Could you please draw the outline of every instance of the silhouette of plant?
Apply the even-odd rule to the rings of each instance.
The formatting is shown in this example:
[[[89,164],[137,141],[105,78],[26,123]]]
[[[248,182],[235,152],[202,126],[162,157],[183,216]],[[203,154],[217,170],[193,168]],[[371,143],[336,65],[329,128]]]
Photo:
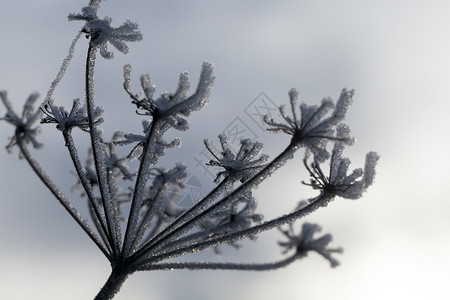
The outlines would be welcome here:
[[[203,143],[214,158],[206,164],[220,169],[214,181],[216,186],[202,199],[189,208],[182,208],[174,204],[175,194],[165,192],[172,189],[182,190],[187,173],[185,165],[178,162],[171,170],[158,166],[158,161],[166,149],[180,147],[180,140],[165,141],[164,134],[170,129],[185,131],[190,127],[187,118],[193,111],[201,109],[209,99],[210,91],[214,81],[213,65],[207,61],[203,65],[195,92],[189,96],[189,74],[181,73],[176,91],[155,96],[155,88],[147,74],[140,77],[143,93],[134,93],[130,90],[131,66],[124,66],[124,88],[143,120],[143,132],[139,134],[116,132],[110,141],[104,139],[101,129],[103,109],[95,104],[94,73],[97,51],[106,59],[113,59],[113,53],[107,49],[109,43],[121,53],[128,53],[127,43],[139,41],[142,37],[137,24],[128,20],[121,26],[113,29],[111,17],[100,19],[97,15],[101,0],[92,0],[80,13],[69,14],[69,20],[80,20],[86,22],[73,41],[59,72],[39,108],[33,108],[39,94],[31,93],[20,116],[14,111],[5,91],[0,91],[0,97],[7,111],[2,119],[16,128],[6,148],[10,152],[15,147],[19,148],[20,158],[24,158],[44,184],[103,253],[112,266],[112,273],[95,299],[112,299],[128,276],[138,271],[179,269],[268,270],[283,267],[313,251],[323,256],[335,267],[340,263],[331,254],[343,252],[341,248],[328,248],[332,238],[329,233],[317,239],[312,236],[321,229],[317,224],[304,223],[299,234],[294,233],[292,222],[326,205],[335,198],[358,199],[373,182],[378,155],[374,152],[367,153],[364,169],[359,168],[347,174],[351,160],[342,157],[343,149],[354,142],[349,129],[343,122],[354,92],[343,89],[336,103],[326,98],[319,105],[298,104],[298,92],[292,89],[289,93],[291,115],[287,114],[284,106],[278,107],[283,120],[274,120],[268,116],[264,118],[268,131],[285,133],[291,136],[289,143],[279,155],[272,159],[261,153],[263,143],[243,138],[237,153],[232,150],[225,135],[219,135],[221,147],[220,153],[215,151],[208,140]],[[302,203],[293,211],[267,221],[257,212],[252,190],[294,156],[301,147],[306,149],[304,164],[311,177],[310,182],[305,184],[320,192],[317,196]],[[41,129],[33,124],[39,119],[44,124],[56,124],[56,128],[61,132],[77,176],[77,187],[82,189],[81,196],[87,198],[91,222],[86,221],[44,171],[29,151],[29,143],[35,148],[43,147],[36,138]],[[219,251],[218,246],[225,243],[238,248],[237,240],[256,237],[258,233],[278,227],[287,240],[279,242],[284,254],[292,253],[278,262],[260,263],[175,262],[173,258],[210,248]],[[84,34],[89,40],[86,61],[85,86],[85,100],[75,99],[70,110],[56,104],[52,96],[54,90],[64,75],[79,37]],[[72,133],[77,128],[90,135],[91,147],[86,164],[81,163]],[[128,157],[119,157],[115,147],[133,145]],[[138,160],[137,170],[130,170],[128,163],[132,160]],[[327,160],[331,161],[327,176],[321,166]],[[130,182],[125,192],[121,191],[119,181]],[[328,143],[335,143],[330,155]],[[129,210],[123,209],[125,203],[129,205]],[[288,230],[281,229],[288,223]]]

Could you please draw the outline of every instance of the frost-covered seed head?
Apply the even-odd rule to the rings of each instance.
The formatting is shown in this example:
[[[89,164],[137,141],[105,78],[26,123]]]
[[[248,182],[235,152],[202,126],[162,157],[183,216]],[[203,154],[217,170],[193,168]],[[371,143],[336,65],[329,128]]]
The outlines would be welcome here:
[[[220,154],[215,154],[208,140],[203,140],[208,151],[212,154],[215,159],[207,163],[206,165],[222,167],[224,170],[218,173],[214,182],[218,182],[221,176],[225,177],[232,181],[239,181],[244,182],[250,178],[265,166],[265,162],[268,160],[268,156],[263,154],[256,158],[260,153],[263,147],[263,144],[249,139],[243,139],[240,141],[241,145],[237,153],[233,153],[228,144],[228,138],[224,134],[219,135],[222,151]]]
[[[34,111],[34,104],[37,99],[39,95],[37,92],[31,94],[28,98],[23,108],[22,115],[19,117],[14,111],[10,102],[7,97],[7,91],[0,91],[0,97],[7,110],[7,111],[4,117],[0,119],[5,121],[11,124],[16,128],[14,136],[10,137],[10,143],[6,147],[9,153],[15,145],[16,146],[19,142],[18,138],[25,144],[31,143],[34,148],[39,148],[43,145],[37,141],[36,137],[40,132],[40,128],[36,127],[32,128],[33,124],[39,119],[40,115],[39,110]]]
[[[100,1],[95,1],[90,5],[82,8],[82,14],[76,13],[69,14],[68,19],[71,20],[82,20],[86,21],[83,31],[91,40],[91,45],[100,49],[100,53],[104,58],[109,59],[113,58],[113,53],[107,50],[107,44],[108,42],[121,52],[125,54],[127,53],[129,49],[125,42],[134,42],[142,40],[143,36],[138,30],[138,24],[127,19],[121,26],[114,28],[111,26],[112,22],[112,18],[106,17],[102,20],[97,17],[97,12]]]
[[[289,95],[291,107],[292,117],[287,115],[284,106],[280,106],[279,111],[286,123],[278,123],[268,116],[264,116],[264,122],[270,126],[267,130],[273,132],[283,132],[292,136],[292,141],[308,148],[314,155],[316,161],[323,162],[329,157],[329,153],[326,147],[328,141],[339,140],[348,144],[353,143],[353,140],[348,133],[345,137],[335,134],[335,129],[343,121],[347,110],[352,101],[353,91],[342,90],[340,97],[335,107],[331,99],[324,99],[320,106],[303,104],[300,105],[300,118],[297,117],[296,108],[298,100],[298,93],[295,89],[291,89]],[[330,117],[325,117],[331,109],[334,109]]]
[[[62,106],[58,107],[59,106],[54,105],[54,101],[50,99],[51,100],[44,101],[40,108],[41,114],[41,123],[53,123],[57,124],[57,129],[61,131],[65,131],[69,130],[73,127],[77,127],[84,131],[89,131],[89,120],[86,108],[81,106],[80,99],[74,99],[72,107],[70,113]],[[93,123],[97,125],[103,122],[101,116],[103,112],[103,108],[98,106],[93,110]]]
[[[336,259],[331,256],[334,253],[342,253],[344,249],[340,248],[328,248],[328,244],[332,241],[332,234],[326,234],[319,238],[314,238],[315,233],[321,231],[321,227],[318,224],[304,223],[301,231],[297,236],[294,232],[292,222],[289,226],[288,230],[280,230],[288,239],[288,241],[278,243],[281,247],[285,248],[283,253],[286,253],[292,249],[296,251],[300,258],[305,257],[309,251],[314,251],[321,255],[330,262],[331,266],[335,267],[339,265],[339,263]]]
[[[374,152],[369,152],[366,156],[366,160],[364,170],[360,168],[355,169],[349,174],[347,174],[350,163],[350,159],[341,157],[344,149],[344,145],[341,141],[336,142],[332,152],[330,163],[330,169],[328,177],[324,174],[320,166],[319,162],[315,161],[309,164],[307,161],[309,157],[308,152],[306,155],[304,161],[305,166],[309,172],[311,177],[310,183],[303,183],[321,191],[321,193],[326,193],[342,197],[348,199],[359,199],[365,191],[373,182],[375,175],[375,167],[380,155]]]

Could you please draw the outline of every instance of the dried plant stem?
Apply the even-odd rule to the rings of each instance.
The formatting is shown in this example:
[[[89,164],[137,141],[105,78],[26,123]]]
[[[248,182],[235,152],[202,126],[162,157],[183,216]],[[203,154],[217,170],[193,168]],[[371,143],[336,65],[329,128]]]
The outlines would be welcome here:
[[[86,173],[79,159],[73,138],[69,131],[64,131],[63,133],[70,156],[75,168],[78,177],[86,194],[90,204],[94,213],[94,217],[99,225],[98,231],[110,253],[112,253],[111,245],[113,244],[112,238],[108,231],[104,214],[101,213],[101,208],[98,203],[93,193],[92,187],[88,181],[86,175]]]
[[[194,262],[165,263],[160,264],[156,264],[144,265],[138,268],[138,271],[168,270],[182,269],[195,270],[230,270],[253,271],[268,271],[278,269],[286,266],[298,259],[301,254],[296,253],[282,260],[276,262],[266,263],[255,263],[251,264],[247,263],[228,263],[230,262],[222,263]]]
[[[94,299],[95,300],[109,300],[114,298],[114,297],[119,291],[121,287],[127,278],[130,274],[128,271],[120,269],[121,268],[114,268],[111,273],[103,287],[102,287],[100,291]]]
[[[16,134],[18,145],[21,153],[35,173],[43,183],[50,191],[72,217],[91,239],[108,259],[110,259],[110,256],[107,250],[92,229],[81,216],[78,211],[74,208],[70,202],[43,170],[37,162],[32,156],[23,142],[20,134]]]
[[[120,228],[116,228],[117,224],[116,219],[118,219],[117,212],[114,208],[111,199],[107,177],[107,174],[102,146],[102,141],[100,137],[94,121],[94,115],[93,110],[95,106],[93,97],[94,93],[93,89],[94,83],[94,70],[96,55],[96,48],[90,42],[87,54],[86,63],[85,85],[86,97],[86,104],[89,123],[89,131],[91,140],[91,144],[96,172],[98,178],[100,193],[105,213],[110,237],[112,241],[113,257],[118,257],[120,252],[120,246],[118,236],[120,232]]]

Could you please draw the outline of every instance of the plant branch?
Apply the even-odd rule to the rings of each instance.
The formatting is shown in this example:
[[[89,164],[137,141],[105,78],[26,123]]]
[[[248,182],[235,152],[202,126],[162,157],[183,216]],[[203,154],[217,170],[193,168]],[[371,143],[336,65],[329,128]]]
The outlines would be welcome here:
[[[207,209],[197,214],[180,226],[168,234],[167,234],[165,238],[157,241],[150,246],[146,248],[144,252],[137,253],[131,257],[134,262],[135,261],[160,245],[171,241],[171,237],[176,237],[186,232],[201,221],[205,219],[208,215],[212,214],[224,206],[230,203],[239,195],[257,186],[265,179],[284,164],[286,160],[290,159],[299,147],[300,143],[298,140],[292,139],[290,144],[286,148],[286,149],[275,158],[260,171],[233,191],[227,196],[214,204]]]
[[[188,222],[190,218],[194,217],[196,214],[202,210],[221,194],[229,184],[230,182],[229,180],[225,179],[218,185],[207,195],[201,200],[182,214],[175,220],[145,244],[134,254],[138,257],[143,253],[149,249],[153,244],[157,243],[173,233],[177,229],[184,225],[184,221]],[[181,222],[182,224],[178,226]]]
[[[40,166],[32,156],[24,144],[20,136],[21,135],[16,135],[18,145],[23,156],[36,174],[53,195],[62,205],[66,210],[91,239],[108,259],[111,260],[111,257],[107,250],[88,223],[83,219],[79,213],[73,206],[70,202],[46,174]]]
[[[116,227],[117,222],[114,220],[118,217],[118,213],[114,208],[112,201],[108,183],[102,145],[102,141],[100,137],[94,121],[94,114],[93,110],[95,106],[94,101],[94,94],[93,90],[95,58],[96,47],[92,46],[92,40],[89,45],[86,61],[85,88],[86,92],[86,106],[88,115],[89,127],[89,131],[91,139],[91,145],[93,152],[93,157],[99,184],[99,188],[104,209],[110,237],[111,236],[113,253],[114,257],[118,257],[118,253],[120,252],[120,245],[116,235],[121,229]]]
[[[94,213],[93,217],[97,220],[100,226],[99,230],[100,236],[104,239],[106,236],[107,240],[103,240],[111,252],[113,243],[112,238],[108,231],[104,214],[101,213],[99,205],[95,198],[91,185],[87,179],[85,171],[79,159],[72,135],[69,130],[64,130],[63,134],[71,159],[73,162],[76,172],[88,199]]]
[[[127,257],[132,250],[132,247],[134,243],[136,227],[138,223],[139,213],[142,206],[144,194],[144,189],[149,176],[149,167],[151,162],[152,142],[155,134],[156,128],[159,124],[159,118],[154,118],[151,124],[143,147],[143,151],[139,167],[132,199],[130,211],[127,223],[123,245],[122,258]]]
[[[322,193],[308,205],[291,213],[282,216],[234,233],[230,233],[225,235],[205,242],[201,242],[188,246],[179,248],[169,252],[148,258],[140,262],[142,264],[153,263],[188,253],[198,251],[218,245],[238,240],[250,236],[258,234],[263,231],[266,231],[285,224],[290,223],[309,214],[318,209],[325,206],[334,198],[334,194]]]
[[[151,264],[143,265],[138,268],[137,267],[137,271],[143,271],[166,270],[182,269],[195,270],[230,270],[253,271],[267,271],[281,268],[286,266],[290,264],[301,257],[301,254],[296,253],[282,260],[274,262],[268,263],[255,263],[251,264],[243,263],[221,263],[199,262],[181,262],[173,263]]]

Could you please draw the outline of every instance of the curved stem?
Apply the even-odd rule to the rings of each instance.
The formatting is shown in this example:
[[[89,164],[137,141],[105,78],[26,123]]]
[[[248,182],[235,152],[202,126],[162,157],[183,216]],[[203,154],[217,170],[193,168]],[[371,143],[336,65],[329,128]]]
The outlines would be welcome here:
[[[53,182],[45,173],[38,163],[33,158],[24,144],[20,136],[16,135],[18,145],[23,156],[36,174],[44,184],[72,217],[91,239],[103,253],[107,258],[107,259],[111,261],[111,257],[107,250],[88,223],[83,219],[79,213],[73,206],[70,202]]]
[[[55,79],[53,80],[47,93],[47,95],[44,101],[46,101],[50,100],[53,93],[56,87],[59,83],[61,79],[62,79],[69,64],[73,56],[75,47],[77,42],[81,36],[82,35],[82,31],[80,30],[72,42],[70,48],[69,47],[69,52],[65,58]]]
[[[141,264],[154,263],[166,259],[176,257],[183,254],[190,253],[212,247],[217,245],[234,241],[250,236],[258,234],[263,231],[266,231],[271,229],[294,221],[307,215],[321,207],[325,206],[334,198],[334,194],[323,193],[318,198],[308,205],[303,208],[277,218],[276,218],[237,232],[228,234],[217,238],[184,247],[146,259],[140,262]]]
[[[255,263],[251,264],[243,263],[219,263],[197,262],[182,262],[174,263],[152,264],[144,265],[139,267],[137,271],[169,270],[179,269],[198,270],[230,270],[253,271],[267,271],[276,269],[284,267],[288,265],[296,260],[302,256],[297,253],[282,260],[276,262],[266,263]]]

